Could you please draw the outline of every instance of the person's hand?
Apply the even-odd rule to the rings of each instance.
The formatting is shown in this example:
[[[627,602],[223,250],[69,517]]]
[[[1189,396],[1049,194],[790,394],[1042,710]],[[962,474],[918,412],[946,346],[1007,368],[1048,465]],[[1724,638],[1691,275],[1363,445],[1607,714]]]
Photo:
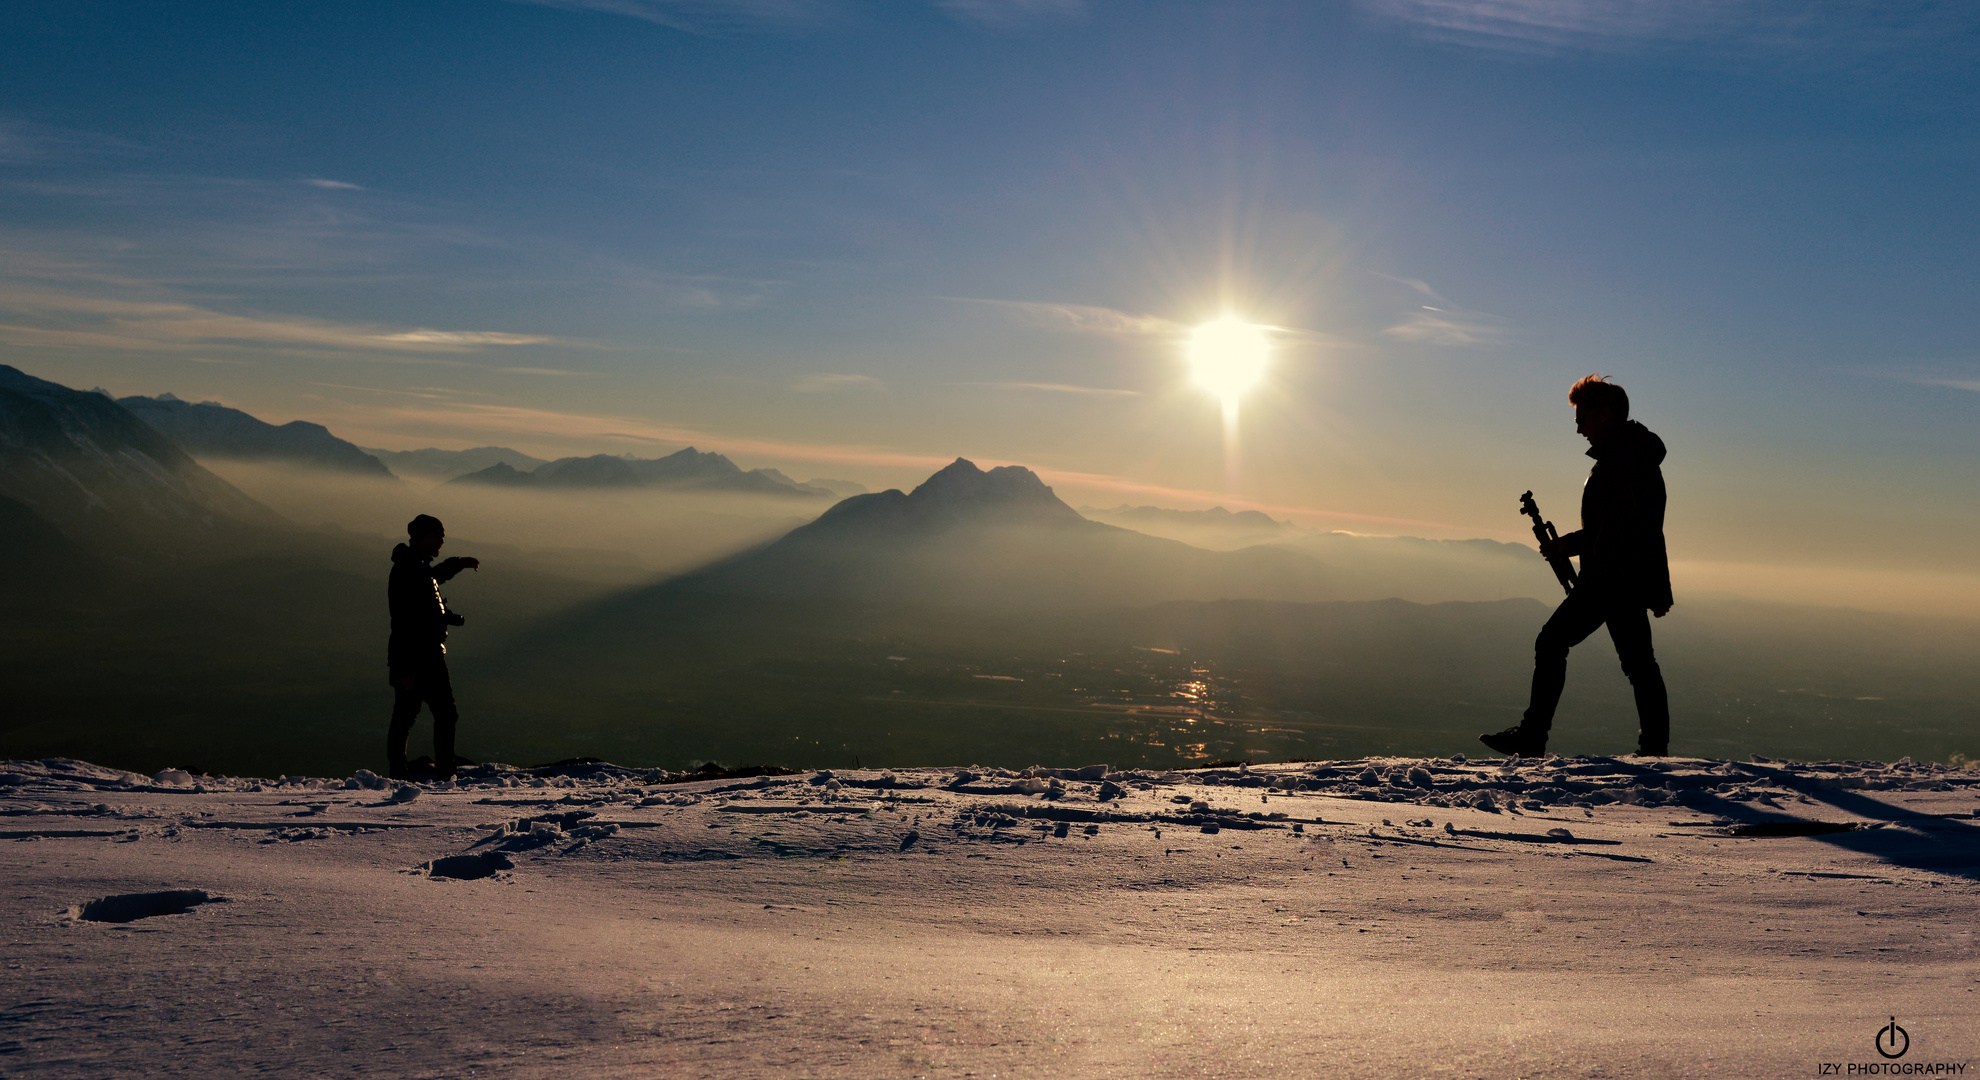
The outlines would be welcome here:
[[[1552,560],[1558,556],[1560,544],[1558,540],[1539,540],[1539,550],[1543,557]]]
[[[1669,605],[1652,609],[1652,613],[1655,617],[1660,618],[1665,617],[1671,609]]]
[[[477,558],[471,557],[459,557],[456,562],[463,568],[470,570],[478,570],[479,563]]]

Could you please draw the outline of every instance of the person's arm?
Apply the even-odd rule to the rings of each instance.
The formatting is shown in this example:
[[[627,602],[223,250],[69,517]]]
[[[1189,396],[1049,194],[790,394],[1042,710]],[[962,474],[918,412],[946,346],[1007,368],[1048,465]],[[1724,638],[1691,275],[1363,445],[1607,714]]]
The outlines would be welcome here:
[[[462,570],[478,570],[478,559],[471,557],[451,557],[434,566],[432,572],[434,580],[443,583],[455,576]]]
[[[1556,554],[1569,557],[1577,557],[1584,553],[1586,545],[1586,530],[1577,530],[1561,535],[1553,544],[1543,547],[1542,554],[1551,557]]]

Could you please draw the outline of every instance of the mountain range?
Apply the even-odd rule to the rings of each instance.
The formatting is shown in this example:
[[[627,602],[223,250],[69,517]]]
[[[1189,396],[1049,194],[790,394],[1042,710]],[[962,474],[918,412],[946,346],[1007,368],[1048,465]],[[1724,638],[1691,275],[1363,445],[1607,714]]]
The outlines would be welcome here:
[[[297,420],[283,425],[271,425],[247,413],[212,402],[190,403],[168,393],[154,397],[134,396],[117,399],[117,403],[196,457],[235,460],[276,462],[382,478],[393,476],[384,463],[355,445],[332,435],[323,425]]]
[[[1122,505],[1111,509],[1083,506],[1078,511],[1081,515],[1093,520],[1163,535],[1165,529],[1193,532],[1217,532],[1245,538],[1256,544],[1297,531],[1295,526],[1272,518],[1261,511],[1249,510],[1233,512],[1221,506],[1214,506],[1204,510],[1184,510],[1147,506]]]
[[[78,547],[123,560],[162,550],[181,555],[201,547],[233,545],[243,530],[275,529],[285,524],[281,518],[205,469],[171,439],[104,394],[76,390],[0,365],[0,495],[19,506],[10,512],[16,519],[27,513],[47,528],[15,525],[6,530],[6,545],[51,543],[49,529]]]
[[[366,447],[364,452],[381,461],[396,474],[403,476],[417,476],[425,479],[444,481],[501,464],[526,471],[544,464],[545,460],[505,447],[481,447],[462,450],[443,450],[435,448],[393,451]]]
[[[832,490],[798,483],[775,469],[762,468],[745,471],[721,454],[700,452],[690,447],[658,459],[644,459],[603,454],[586,457],[568,457],[545,463],[525,471],[504,460],[448,481],[452,484],[554,490],[583,490],[653,488],[715,492],[731,492],[819,498],[833,497]]]

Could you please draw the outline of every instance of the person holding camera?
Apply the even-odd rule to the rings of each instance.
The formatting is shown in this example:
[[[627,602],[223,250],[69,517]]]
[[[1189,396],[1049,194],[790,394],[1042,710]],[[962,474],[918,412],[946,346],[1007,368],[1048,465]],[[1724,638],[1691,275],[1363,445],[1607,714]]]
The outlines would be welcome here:
[[[454,775],[454,746],[458,715],[445,656],[448,627],[465,625],[462,615],[449,611],[438,587],[465,569],[478,569],[478,559],[458,557],[433,563],[445,541],[444,527],[437,518],[422,513],[408,524],[409,541],[394,547],[388,589],[391,629],[388,645],[388,675],[396,695],[387,740],[388,775],[394,779],[409,779],[406,753],[409,736],[423,702],[432,710],[435,726],[435,765],[440,781],[451,780]]]

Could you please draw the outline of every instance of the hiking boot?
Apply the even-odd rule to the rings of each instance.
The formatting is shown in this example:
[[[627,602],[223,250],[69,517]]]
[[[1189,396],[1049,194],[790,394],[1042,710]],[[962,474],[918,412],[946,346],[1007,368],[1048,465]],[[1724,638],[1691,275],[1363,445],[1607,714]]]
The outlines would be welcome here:
[[[1497,733],[1480,735],[1480,741],[1494,751],[1510,756],[1539,757],[1545,754],[1545,735],[1538,736],[1522,727],[1516,726]]]

